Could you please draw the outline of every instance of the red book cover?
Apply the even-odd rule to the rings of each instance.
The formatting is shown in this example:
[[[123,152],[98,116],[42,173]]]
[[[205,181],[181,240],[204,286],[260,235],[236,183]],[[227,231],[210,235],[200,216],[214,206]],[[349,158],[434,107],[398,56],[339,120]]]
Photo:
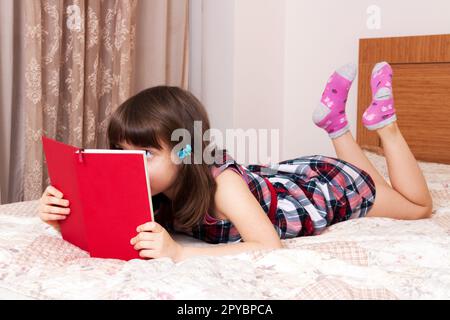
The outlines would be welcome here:
[[[151,192],[145,151],[135,150],[82,149],[42,136],[42,141],[50,180],[52,185],[63,193],[63,198],[69,200],[70,213],[66,219],[60,221],[60,228],[63,239],[89,252],[91,257],[120,259],[127,260],[139,258],[139,251],[135,250],[130,243],[130,239],[137,235],[136,228],[140,225],[154,220]]]

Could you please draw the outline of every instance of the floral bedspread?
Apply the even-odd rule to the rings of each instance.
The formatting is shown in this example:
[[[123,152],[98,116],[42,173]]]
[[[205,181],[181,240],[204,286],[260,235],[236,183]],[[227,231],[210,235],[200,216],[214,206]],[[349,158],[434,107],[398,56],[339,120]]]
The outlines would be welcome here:
[[[0,298],[51,299],[450,299],[450,165],[420,162],[434,199],[434,212],[431,219],[416,221],[402,221],[385,218],[366,218],[342,222],[329,227],[322,235],[283,240],[284,249],[256,251],[220,257],[198,256],[176,263],[167,258],[129,261],[90,258],[87,253],[63,240],[57,232],[40,221],[37,216],[37,201],[14,203],[0,206]],[[366,153],[387,179],[387,171],[384,158],[373,153]],[[173,238],[183,243],[198,246],[212,246],[176,233]]]

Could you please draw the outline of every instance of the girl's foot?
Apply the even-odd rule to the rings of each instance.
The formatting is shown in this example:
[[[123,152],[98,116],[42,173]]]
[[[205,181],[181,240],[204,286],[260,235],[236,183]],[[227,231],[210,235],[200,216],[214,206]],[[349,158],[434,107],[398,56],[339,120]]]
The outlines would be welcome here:
[[[345,107],[347,100],[349,90],[356,75],[356,66],[350,63],[340,68],[334,72],[328,80],[326,87],[322,95],[321,101],[314,111],[312,118],[314,123],[319,127],[325,129],[331,138],[336,138],[350,130],[345,112]]]
[[[362,121],[365,127],[370,130],[375,130],[383,127],[397,120],[394,105],[392,89],[392,82],[393,72],[391,67],[387,62],[383,61],[375,65],[372,72],[371,80],[371,84],[373,99],[370,105],[366,110],[363,115]]]

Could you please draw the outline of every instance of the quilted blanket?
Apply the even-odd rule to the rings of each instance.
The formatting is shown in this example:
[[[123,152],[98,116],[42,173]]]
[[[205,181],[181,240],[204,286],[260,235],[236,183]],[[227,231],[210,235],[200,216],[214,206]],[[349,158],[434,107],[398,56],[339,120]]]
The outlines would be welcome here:
[[[221,257],[199,256],[175,263],[169,258],[123,261],[111,259],[90,258],[87,253],[63,240],[58,232],[40,221],[37,215],[38,200],[0,205],[0,298],[47,299],[450,299],[450,165],[419,162],[433,196],[434,204],[433,216],[429,219],[414,221],[403,221],[384,218],[364,218],[342,222],[329,227],[322,235],[283,240],[284,249],[255,251]],[[389,181],[384,157],[365,151],[373,163]],[[176,241],[194,246],[213,246],[180,234],[173,234]]]

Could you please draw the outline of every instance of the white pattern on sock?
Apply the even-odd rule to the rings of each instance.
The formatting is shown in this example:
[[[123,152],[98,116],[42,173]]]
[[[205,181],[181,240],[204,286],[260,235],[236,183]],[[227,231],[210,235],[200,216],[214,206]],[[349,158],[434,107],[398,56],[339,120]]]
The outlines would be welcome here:
[[[381,87],[375,94],[374,99],[377,100],[386,100],[391,98],[392,96],[392,92],[391,88],[385,87]]]
[[[316,108],[313,113],[313,117],[312,118],[314,123],[317,124],[321,122],[331,111],[328,107],[321,102],[320,102]]]
[[[386,65],[388,64],[387,62],[383,61],[378,63],[374,66],[374,67],[372,71],[372,78],[373,78],[379,75],[380,74],[380,70]]]
[[[336,72],[337,73],[343,77],[350,81],[352,81],[355,79],[357,71],[357,66],[353,63],[349,63],[345,65],[340,67]]]

